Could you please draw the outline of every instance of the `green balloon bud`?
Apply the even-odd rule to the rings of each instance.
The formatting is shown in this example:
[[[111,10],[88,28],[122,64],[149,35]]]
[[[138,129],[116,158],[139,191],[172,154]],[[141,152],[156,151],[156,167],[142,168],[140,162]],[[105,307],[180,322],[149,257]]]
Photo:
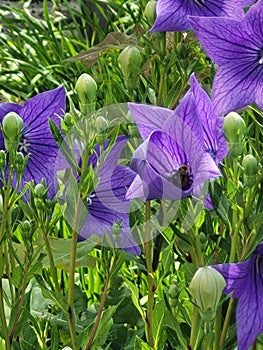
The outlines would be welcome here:
[[[137,84],[137,79],[141,71],[142,62],[143,62],[142,56],[139,50],[136,46],[132,45],[130,45],[125,48],[120,54],[118,58],[119,63],[124,77],[127,88],[132,90],[136,88]]]
[[[228,141],[232,143],[241,142],[246,133],[246,125],[243,119],[238,113],[234,112],[231,112],[225,117],[224,122],[224,127],[225,135]]]
[[[243,158],[242,165],[244,172],[244,180],[245,184],[249,187],[251,187],[255,184],[257,180],[258,162],[256,158],[252,155],[247,155]]]
[[[106,131],[108,127],[108,121],[102,116],[98,116],[95,121],[95,126],[96,132],[100,133],[102,132],[106,132]]]
[[[77,80],[75,87],[76,92],[77,92],[80,103],[84,104],[93,103],[96,99],[97,89],[97,85],[95,81],[92,77],[92,76],[86,73],[82,73]]]
[[[144,11],[143,10],[143,15],[149,25],[152,26],[154,23],[156,16],[156,3],[158,3],[154,0],[150,0],[146,5]]]
[[[21,222],[20,225],[22,231],[22,235],[25,241],[29,240],[29,242],[32,238],[32,234],[33,234],[32,230],[32,226],[30,221],[28,220],[24,220],[26,221]]]
[[[34,189],[34,195],[38,198],[42,198],[44,197],[46,193],[46,189],[44,185],[41,183],[40,183],[36,185]]]
[[[238,113],[234,112],[230,112],[225,118],[224,123],[224,129],[226,138],[227,138],[229,150],[229,155],[234,158],[235,158],[241,155],[243,150],[243,139],[246,133],[246,127],[245,123],[243,119]]]
[[[214,319],[216,312],[220,299],[222,292],[226,285],[225,279],[223,277],[217,270],[210,266],[206,267],[202,267],[198,269],[193,277],[189,287],[192,294],[194,298],[196,304],[199,308],[200,315],[203,320],[208,322]]]
[[[97,92],[97,85],[95,81],[92,77],[92,76],[86,73],[83,73],[78,79],[75,86],[75,89],[77,93],[79,101],[80,108],[81,114],[86,115],[91,112],[94,111],[95,107],[95,103]]]
[[[0,171],[4,171],[6,164],[6,152],[4,150],[0,150]]]
[[[14,112],[10,112],[4,116],[2,123],[2,127],[4,135],[5,138],[9,141],[15,141],[19,140],[19,138],[22,126],[23,126],[23,122],[22,118],[16,113]]]
[[[11,152],[12,150],[16,150],[18,146],[20,137],[20,133],[23,125],[23,121],[22,119],[17,113],[13,112],[10,112],[4,116],[2,123],[2,127],[4,139],[5,147],[7,151]]]

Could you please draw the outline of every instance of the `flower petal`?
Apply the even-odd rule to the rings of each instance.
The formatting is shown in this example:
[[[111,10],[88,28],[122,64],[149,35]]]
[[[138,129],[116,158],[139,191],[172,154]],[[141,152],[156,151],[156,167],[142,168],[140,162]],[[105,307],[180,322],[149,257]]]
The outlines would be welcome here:
[[[141,135],[145,141],[152,131],[157,130],[161,130],[165,121],[175,112],[166,108],[153,106],[149,105],[134,103],[128,103],[128,107],[131,113],[132,118],[134,119]]]
[[[158,0],[156,8],[156,19],[151,31],[184,31],[192,28],[191,24],[188,19],[188,16],[213,17],[234,17],[239,19],[244,13],[242,9],[247,2],[251,3],[252,2],[247,0],[242,3],[235,0],[230,0],[226,1],[222,0],[213,0],[205,1],[205,4],[202,4],[202,1],[190,0],[191,1],[179,0]]]

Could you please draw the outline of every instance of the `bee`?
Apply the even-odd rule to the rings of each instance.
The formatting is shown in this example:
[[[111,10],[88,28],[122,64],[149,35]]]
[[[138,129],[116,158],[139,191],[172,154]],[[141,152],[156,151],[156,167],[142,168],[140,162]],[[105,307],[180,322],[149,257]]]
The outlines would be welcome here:
[[[178,169],[175,170],[167,175],[167,179],[171,182],[177,187],[181,188],[183,190],[188,190],[192,184],[192,177],[190,173],[190,170],[188,166],[184,164],[181,164]]]

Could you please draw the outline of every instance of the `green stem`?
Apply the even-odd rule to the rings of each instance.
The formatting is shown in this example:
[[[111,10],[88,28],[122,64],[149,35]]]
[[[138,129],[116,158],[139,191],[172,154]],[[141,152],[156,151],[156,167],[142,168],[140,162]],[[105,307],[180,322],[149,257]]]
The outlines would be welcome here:
[[[199,323],[198,314],[198,309],[196,305],[194,307],[192,318],[192,324],[190,338],[190,349],[194,349],[195,347],[198,336],[198,327]]]
[[[231,317],[232,311],[234,304],[234,299],[230,299],[228,306],[228,307],[224,322],[221,336],[220,341],[219,348],[222,349],[224,345],[228,329],[230,323],[230,319]]]
[[[50,245],[47,235],[46,230],[45,230],[42,228],[43,235],[47,251],[50,265],[50,271],[53,281],[54,282],[56,291],[59,292],[61,291],[58,281],[57,272],[54,261],[53,256]]]
[[[213,350],[219,350],[220,339],[221,331],[221,323],[222,311],[222,307],[219,307],[216,313],[215,322],[215,337],[213,346]]]
[[[146,201],[146,215],[145,213],[146,220],[146,225],[145,230],[146,234],[145,237],[144,250],[146,261],[147,274],[148,292],[148,298],[146,315],[147,335],[148,344],[152,347],[154,347],[154,342],[152,326],[153,318],[154,297],[154,293],[155,289],[153,276],[152,263],[152,241],[150,227],[150,201]]]
[[[72,233],[71,254],[70,257],[69,278],[68,285],[68,320],[73,349],[74,350],[79,350],[75,326],[74,303],[74,292],[75,270],[76,258],[77,242],[79,221],[80,217],[80,209],[82,202],[80,195],[79,194],[77,202],[75,215]]]
[[[93,327],[89,340],[86,346],[85,350],[90,350],[92,346],[101,318],[104,306],[106,299],[107,294],[109,287],[110,280],[112,271],[113,271],[116,260],[115,260],[109,273],[108,274],[103,291],[101,299],[99,306],[97,315],[96,320]]]
[[[22,312],[22,308],[24,300],[26,288],[27,286],[28,269],[28,265],[26,265],[26,267],[24,271],[22,284],[22,288],[20,291],[20,295],[19,302],[17,307],[16,314],[12,329],[11,330],[9,338],[10,340],[10,344],[12,344],[13,338],[15,334],[16,329],[18,324],[19,319]]]

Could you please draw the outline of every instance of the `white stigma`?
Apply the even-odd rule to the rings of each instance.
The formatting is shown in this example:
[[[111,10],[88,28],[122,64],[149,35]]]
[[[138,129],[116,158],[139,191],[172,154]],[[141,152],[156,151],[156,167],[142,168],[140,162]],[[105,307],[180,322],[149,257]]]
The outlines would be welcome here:
[[[261,57],[259,61],[259,64],[263,64],[263,57]]]
[[[28,142],[27,141],[24,137],[22,140],[21,139],[18,146],[18,150],[22,152],[23,150],[26,153],[28,153],[28,147],[30,147],[30,143]]]

